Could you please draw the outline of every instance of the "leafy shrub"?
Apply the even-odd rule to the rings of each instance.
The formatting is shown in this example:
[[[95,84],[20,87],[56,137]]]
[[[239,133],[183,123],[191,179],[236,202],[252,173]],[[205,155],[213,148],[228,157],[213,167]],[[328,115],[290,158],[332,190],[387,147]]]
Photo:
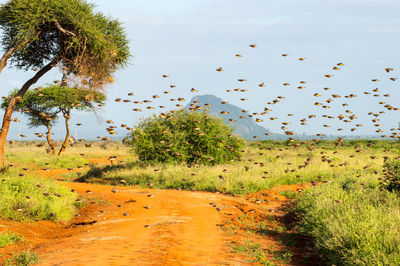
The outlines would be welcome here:
[[[219,118],[210,116],[205,112],[189,111],[181,110],[155,116],[142,120],[130,135],[130,140],[126,144],[131,146],[141,161],[153,163],[180,163],[212,165],[223,163],[229,161],[238,160],[244,143],[240,138],[232,134],[233,130]]]
[[[31,265],[36,264],[40,261],[39,260],[38,256],[34,253],[28,250],[25,251],[14,255],[12,259],[9,259],[4,262],[4,264],[8,266],[9,265],[23,266],[27,266]]]
[[[384,170],[384,177],[382,182],[381,183],[382,187],[392,192],[393,191],[399,192],[400,190],[400,160],[394,160],[394,159],[385,163],[383,168]]]

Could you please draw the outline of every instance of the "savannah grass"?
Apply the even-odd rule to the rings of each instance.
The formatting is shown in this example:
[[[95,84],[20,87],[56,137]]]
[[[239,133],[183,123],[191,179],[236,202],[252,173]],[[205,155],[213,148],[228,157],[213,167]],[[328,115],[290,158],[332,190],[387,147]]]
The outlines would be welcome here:
[[[307,191],[301,196],[295,209],[300,218],[299,231],[311,236],[315,241],[315,245],[322,257],[328,264],[343,265],[400,265],[400,227],[400,200],[399,195],[379,188],[374,180],[363,179],[363,183],[359,178],[344,177],[329,184],[324,184]]]
[[[106,158],[110,156],[134,157],[128,152],[128,148],[124,146],[121,142],[109,141],[111,142],[102,142],[86,141],[87,144],[91,144],[91,147],[86,147],[84,143],[77,142],[67,149],[65,153],[61,156],[55,156],[46,152],[44,147],[36,147],[35,145],[40,143],[41,144],[48,145],[43,141],[19,141],[13,144],[7,143],[5,156],[6,164],[11,164],[20,168],[24,167],[37,170],[43,168],[57,169],[62,168],[72,168],[85,165],[90,163],[88,158]],[[56,147],[60,145],[60,142],[55,142]]]
[[[11,170],[2,174],[0,181],[0,210],[0,217],[4,219],[11,219],[17,221],[51,220],[56,221],[66,221],[72,218],[76,210],[76,205],[77,194],[72,192],[65,186],[50,179],[40,178],[28,175],[22,177],[18,176],[15,170]]]
[[[345,176],[357,176],[368,179],[377,184],[382,173],[382,168],[384,161],[383,157],[387,156],[393,159],[399,155],[397,148],[389,151],[371,145],[369,147],[362,142],[339,147],[336,152],[332,141],[321,145],[315,145],[314,150],[310,152],[305,144],[299,147],[287,146],[287,142],[269,142],[256,142],[246,146],[242,155],[242,159],[237,162],[230,162],[213,166],[189,166],[185,164],[146,164],[132,157],[128,163],[103,167],[94,167],[80,180],[88,182],[95,182],[113,185],[119,184],[134,185],[164,189],[175,189],[198,190],[243,195],[274,187],[274,186],[295,184],[313,181],[335,180]],[[332,162],[322,161],[320,156],[327,156]],[[301,168],[308,159],[310,165]],[[364,150],[359,153],[354,151],[359,148]],[[378,143],[377,145],[384,146],[384,144]],[[375,155],[375,159],[370,158]]]

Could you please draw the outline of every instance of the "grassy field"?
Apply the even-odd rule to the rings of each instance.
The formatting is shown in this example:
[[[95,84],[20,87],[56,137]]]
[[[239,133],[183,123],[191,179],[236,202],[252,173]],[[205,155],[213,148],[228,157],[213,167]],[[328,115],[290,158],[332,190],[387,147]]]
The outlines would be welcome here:
[[[287,146],[286,142],[274,142],[252,143],[244,149],[241,161],[215,166],[193,166],[189,167],[185,165],[147,165],[138,161],[133,157],[122,163],[103,167],[93,167],[81,180],[87,182],[107,183],[113,185],[119,184],[134,185],[164,189],[177,189],[198,190],[243,195],[280,185],[325,181],[338,179],[342,177],[355,177],[362,182],[367,182],[376,185],[382,173],[382,166],[386,157],[391,158],[396,158],[400,155],[398,144],[388,144],[384,142],[361,142],[347,144],[336,149],[333,142],[312,144],[308,142],[299,146]],[[315,146],[310,150],[311,145]]]
[[[298,217],[297,232],[312,237],[319,253],[327,264],[346,265],[393,265],[400,264],[399,238],[400,210],[400,200],[397,194],[389,192],[380,186],[381,179],[384,175],[383,163],[400,159],[400,142],[359,140],[338,142],[331,141],[283,142],[269,141],[248,143],[242,152],[242,157],[240,161],[215,166],[158,164],[152,165],[141,162],[123,144],[116,142],[93,142],[90,148],[79,142],[68,149],[65,155],[59,158],[48,154],[31,142],[21,142],[6,146],[6,162],[12,165],[3,175],[3,180],[0,184],[0,198],[1,202],[0,215],[4,218],[19,220],[37,220],[41,219],[66,220],[72,216],[75,210],[76,195],[57,183],[35,177],[30,170],[37,170],[47,168],[73,168],[85,165],[91,166],[89,171],[80,177],[78,181],[115,185],[136,185],[147,188],[196,190],[225,193],[235,195],[244,195],[281,185],[307,183],[316,185],[302,194],[284,191],[281,194],[297,202],[294,210]],[[235,248],[238,253],[246,249],[262,262],[263,258],[251,242]],[[108,158],[116,155],[118,159],[115,163],[105,160],[106,164],[102,166],[96,166],[91,163],[92,158]],[[78,177],[76,173],[65,174],[66,179]],[[50,193],[46,197],[42,193]]]

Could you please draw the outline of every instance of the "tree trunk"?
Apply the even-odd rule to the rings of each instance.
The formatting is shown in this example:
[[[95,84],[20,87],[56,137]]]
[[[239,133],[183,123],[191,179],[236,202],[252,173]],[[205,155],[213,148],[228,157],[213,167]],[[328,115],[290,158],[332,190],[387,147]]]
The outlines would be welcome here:
[[[27,81],[18,92],[10,101],[4,114],[3,119],[0,135],[0,160],[1,166],[4,162],[3,160],[4,152],[4,148],[10,124],[13,111],[18,101],[22,98],[29,88],[39,80],[43,75],[49,71],[55,66],[56,66],[58,62],[58,58],[54,58],[48,65],[44,66],[41,70],[37,72],[35,76]]]
[[[65,113],[64,114],[66,130],[66,136],[64,141],[62,145],[58,154],[58,156],[62,155],[65,151],[68,145],[68,143],[70,136],[69,124],[70,114],[70,110],[69,110]]]
[[[46,126],[48,130],[46,134],[47,136],[46,135],[47,142],[50,147],[52,155],[56,155],[56,152],[54,144],[51,140],[51,129],[50,125],[46,125]]]

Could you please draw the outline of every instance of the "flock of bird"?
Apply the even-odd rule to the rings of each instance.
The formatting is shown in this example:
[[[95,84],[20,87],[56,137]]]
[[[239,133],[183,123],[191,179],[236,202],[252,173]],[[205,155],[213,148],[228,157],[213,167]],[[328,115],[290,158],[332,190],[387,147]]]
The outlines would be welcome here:
[[[356,94],[341,95],[336,93],[328,93],[331,88],[327,87],[320,91],[316,91],[313,95],[313,105],[317,108],[321,108],[327,111],[331,108],[331,103],[340,101],[342,98],[341,106],[345,109],[340,115],[325,114],[321,115],[323,119],[337,119],[345,125],[351,125],[350,132],[353,132],[364,125],[356,122],[359,117],[350,108],[350,103],[346,100],[358,97]],[[243,114],[235,118],[226,119],[230,122],[234,122],[238,119],[243,119],[247,117],[253,118],[256,123],[266,123],[267,120],[280,122],[281,133],[291,136],[296,135],[296,131],[290,128],[295,123],[283,117],[270,116],[273,106],[284,101],[286,97],[277,95],[273,100],[269,101],[262,111],[250,113],[248,110],[242,110]],[[387,102],[387,99],[392,96],[388,93],[382,93],[378,87],[370,91],[364,91],[363,93],[377,98],[382,110],[375,112],[369,112],[370,120],[372,124],[375,128],[375,132],[379,134],[383,138],[400,138],[400,128],[390,128],[391,134],[384,134],[380,120],[381,116],[387,112],[400,110],[400,108],[393,106]],[[144,109],[153,111],[158,108],[154,105],[155,101],[162,97],[162,94],[167,95],[176,88],[176,84],[169,84],[169,90],[164,91],[160,94],[151,95],[151,99],[137,100],[128,97],[134,97],[134,91],[127,94],[128,98],[117,98],[113,100],[118,103],[133,103],[134,107],[132,111],[141,113]],[[210,102],[201,104],[197,101],[192,101],[189,105],[191,110],[201,110],[211,106]],[[307,126],[310,120],[317,118],[317,114],[309,114],[297,120],[300,126]],[[115,121],[107,120],[108,127],[106,129],[107,135],[116,135],[118,126],[113,125]],[[177,103],[171,108],[183,108],[182,103],[187,100],[182,97],[168,99],[170,102]],[[332,71],[339,71],[346,65],[340,61],[332,66]],[[246,93],[248,89],[238,88],[226,90],[227,94],[237,92]],[[296,85],[298,90],[306,90],[307,82],[303,80]],[[383,69],[388,75],[394,70],[391,66]],[[130,131],[134,129],[125,124],[121,124],[120,127]],[[101,140],[110,140],[110,136],[96,136]],[[321,122],[321,126],[325,128],[333,127],[328,123]],[[239,77],[237,80],[240,84],[245,84],[247,80]],[[215,70],[218,72],[224,72],[224,67],[218,66]],[[325,78],[330,79],[335,76],[332,74],[323,74]],[[221,111],[219,116],[229,115],[229,111]],[[245,57],[241,54],[235,54],[235,57],[241,60]],[[198,89],[190,88],[189,91],[195,94],[199,92]],[[166,105],[159,105],[158,109],[170,109]],[[261,82],[257,86],[261,88],[266,87],[265,82]],[[323,137],[324,133],[315,132],[316,137]],[[250,49],[258,48],[256,44],[249,44]],[[240,101],[244,102],[249,100],[240,95]],[[306,61],[307,57],[299,57],[298,61]],[[167,79],[171,77],[167,74],[163,74],[162,78]],[[387,76],[392,81],[396,81],[397,77]],[[291,55],[283,52],[282,57],[286,58]],[[338,127],[336,131],[345,131],[344,127]],[[38,137],[43,137],[44,133],[34,133]],[[373,78],[371,82],[378,83],[379,79]],[[160,115],[175,111],[171,110],[160,113]],[[289,112],[286,117],[291,117],[296,116]],[[282,86],[290,86],[290,83],[284,82]],[[221,105],[227,104],[229,101],[221,101]],[[14,118],[13,122],[19,122],[18,118]],[[265,133],[266,136],[271,135],[270,131]],[[76,126],[82,126],[82,123],[77,123]],[[329,96],[325,99],[321,99],[325,95]],[[20,134],[20,137],[27,137],[26,135]],[[252,136],[256,139],[262,136]],[[140,108],[145,103],[147,106]]]

